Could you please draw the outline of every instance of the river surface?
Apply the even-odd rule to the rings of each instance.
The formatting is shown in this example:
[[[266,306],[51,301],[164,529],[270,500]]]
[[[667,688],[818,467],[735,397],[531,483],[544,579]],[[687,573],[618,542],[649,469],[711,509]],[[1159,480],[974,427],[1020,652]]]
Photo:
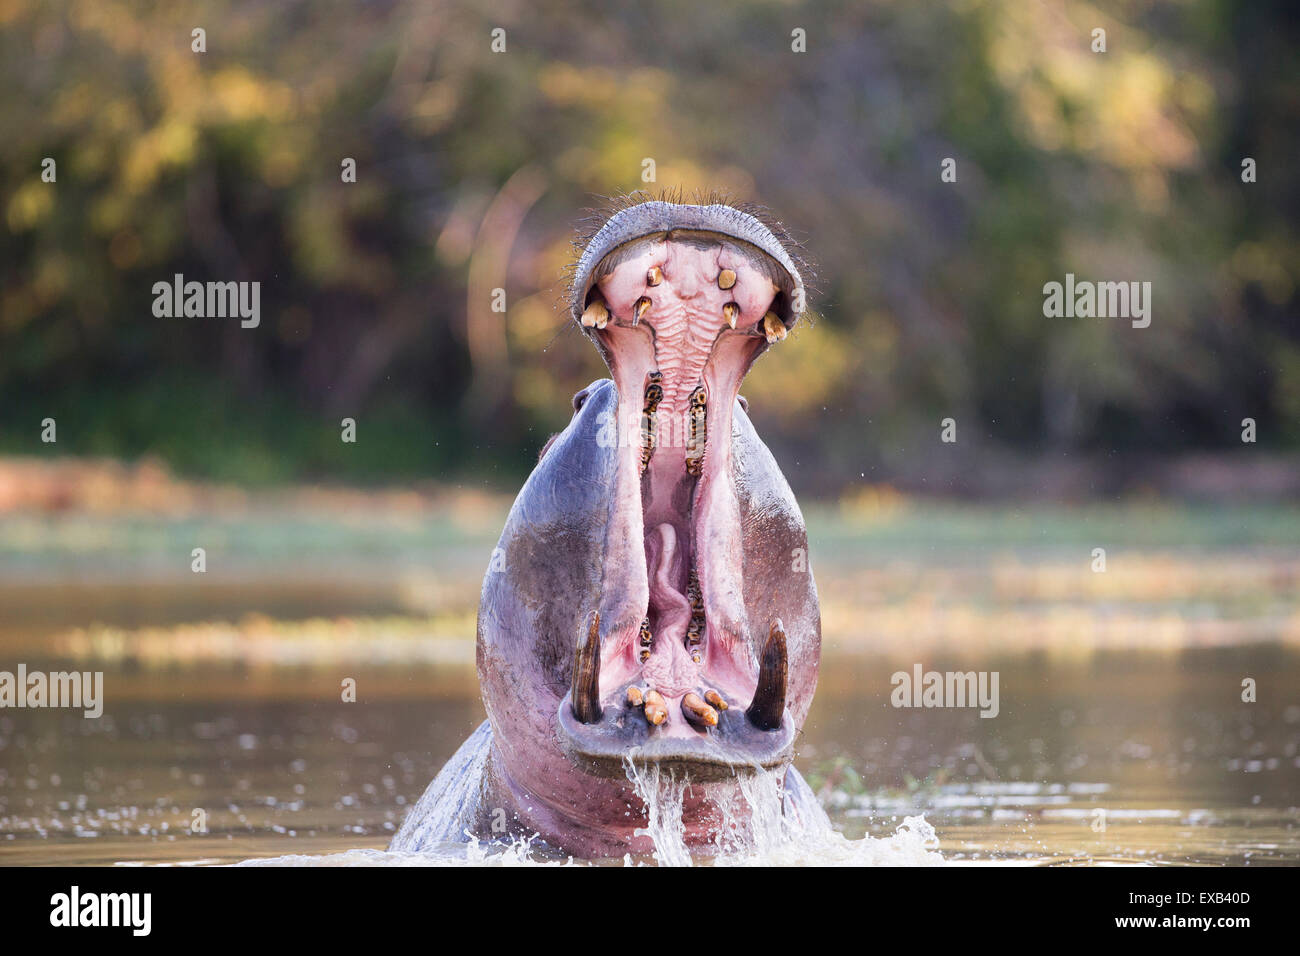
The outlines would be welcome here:
[[[797,764],[818,793],[835,828],[849,841],[893,836],[908,817],[925,817],[945,861],[1300,864],[1300,822],[1296,784],[1300,776],[1300,706],[1280,702],[1300,681],[1300,660],[1268,647],[1247,654],[1199,651],[1169,656],[1113,654],[1079,667],[1022,657],[998,662],[1001,713],[987,720],[972,709],[897,709],[889,701],[891,661],[855,655],[833,655],[799,747]],[[383,849],[441,764],[484,717],[472,677],[456,692],[445,678],[357,671],[358,701],[342,702],[331,677],[288,669],[251,675],[236,670],[187,680],[181,675],[162,700],[148,694],[154,675],[107,674],[106,685],[122,696],[96,721],[54,709],[0,714],[0,861],[9,864],[234,862],[251,858]],[[825,847],[809,844],[805,858],[792,846],[776,862],[834,862]],[[1240,701],[1240,678],[1258,674],[1260,701]],[[887,848],[866,842],[844,856],[870,860]],[[906,845],[903,862],[920,862],[922,839]]]
[[[1300,864],[1300,558],[1297,512],[1135,515],[1105,510],[1082,515],[930,513],[860,522],[838,515],[809,520],[823,608],[825,648],[820,684],[795,760],[827,811],[831,829],[780,839],[771,831],[747,849],[701,863]],[[503,515],[490,508],[468,528],[438,517],[241,518],[224,521],[26,517],[0,519],[0,669],[102,670],[106,703],[98,720],[70,710],[0,709],[0,864],[413,863],[383,850],[441,765],[484,718],[473,667],[473,618],[479,575]],[[893,707],[893,675],[924,670],[998,674],[997,715],[985,718],[976,707]],[[440,862],[556,862],[523,846],[505,851],[458,847],[438,855]],[[672,838],[672,792],[649,793],[661,816],[654,857],[626,862],[684,863]],[[208,543],[209,573],[191,574],[190,547],[197,539]],[[1107,572],[1091,567],[1091,545],[1109,545]],[[355,681],[356,701],[343,700],[348,680]]]

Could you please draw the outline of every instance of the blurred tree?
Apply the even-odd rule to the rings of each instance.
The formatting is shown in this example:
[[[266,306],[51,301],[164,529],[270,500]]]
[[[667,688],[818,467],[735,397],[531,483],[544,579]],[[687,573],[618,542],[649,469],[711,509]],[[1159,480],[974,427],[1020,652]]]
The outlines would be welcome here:
[[[449,0],[352,4],[0,0],[0,260],[0,451],[159,454],[183,471],[244,480],[481,476],[511,484],[567,415],[569,395],[603,370],[559,306],[573,220],[599,196],[641,188],[642,159],[655,159],[657,188],[719,189],[772,206],[806,242],[819,267],[813,306],[821,319],[760,363],[746,387],[767,436],[826,487],[901,474],[947,415],[966,423],[961,435],[1025,452],[1155,452],[1232,446],[1242,416],[1259,420],[1261,445],[1300,444],[1300,248],[1295,240],[1297,25],[1286,3],[974,0],[956,5],[631,2],[500,5],[490,12]],[[1043,318],[1042,286],[1069,273],[1095,280],[1151,280],[1155,293],[1151,328],[1114,320]],[[151,285],[179,273],[188,279],[261,281],[263,320],[256,330],[218,319],[155,319]],[[359,419],[359,444],[342,446],[336,425],[346,415]],[[39,445],[39,420],[59,418],[58,448]],[[808,53],[791,52],[793,28],[807,30]],[[1107,29],[1108,51],[1091,52],[1091,30]],[[1255,159],[1259,181],[1242,183],[1241,160]],[[491,51],[493,28],[506,29],[506,52]],[[44,158],[56,160],[57,182],[41,181]],[[955,159],[956,183],[940,180],[943,159]],[[194,28],[206,29],[206,53],[190,48]],[[505,289],[506,312],[492,311],[494,289]],[[344,159],[355,159],[356,182],[343,182]]]

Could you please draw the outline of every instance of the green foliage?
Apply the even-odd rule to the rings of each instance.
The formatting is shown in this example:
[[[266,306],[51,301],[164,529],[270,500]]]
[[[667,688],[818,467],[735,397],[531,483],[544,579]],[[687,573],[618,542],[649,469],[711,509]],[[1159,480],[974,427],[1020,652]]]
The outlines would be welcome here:
[[[497,475],[506,485],[528,469],[548,432],[566,421],[568,397],[604,370],[557,305],[574,219],[599,195],[641,189],[641,159],[656,159],[659,189],[722,189],[769,204],[805,241],[820,267],[812,303],[820,320],[758,366],[746,387],[767,438],[837,485],[857,480],[865,462],[845,446],[912,448],[952,414],[965,430],[1026,451],[1163,451],[1234,446],[1242,416],[1257,418],[1261,447],[1300,444],[1300,247],[1296,241],[1296,28],[1280,3],[1027,4],[1014,0],[957,4],[565,4],[486,11],[445,0],[309,6],[211,0],[179,7],[118,0],[3,0],[0,20],[0,449],[40,454],[38,420],[57,416],[61,451],[159,455],[184,472],[242,480]],[[1152,327],[1139,331],[1118,320],[1043,318],[1041,286],[1070,272],[1095,280],[1150,280],[1156,289]],[[263,324],[153,317],[151,285],[178,272],[188,279],[261,281]],[[358,418],[365,455],[338,442],[337,421]],[[890,453],[871,449],[864,461],[888,478]],[[1258,161],[1258,183],[1240,182],[1241,157]],[[1088,49],[1094,26],[1108,29],[1108,53]],[[808,53],[789,51],[794,26],[808,31]],[[958,183],[940,182],[942,158],[957,159]],[[40,182],[43,158],[58,161],[58,184]],[[491,313],[487,296],[505,287],[509,311]],[[342,158],[356,158],[358,182],[340,182]],[[490,52],[490,30],[507,30],[507,53]],[[207,29],[207,53],[190,51],[194,27]]]

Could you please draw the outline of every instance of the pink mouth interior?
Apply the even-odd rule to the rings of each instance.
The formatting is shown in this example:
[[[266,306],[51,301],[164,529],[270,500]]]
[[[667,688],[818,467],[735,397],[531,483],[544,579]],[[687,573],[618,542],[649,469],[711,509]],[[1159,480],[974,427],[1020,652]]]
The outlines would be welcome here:
[[[739,506],[732,476],[731,439],[733,411],[742,377],[767,343],[762,320],[781,291],[772,279],[775,264],[757,251],[707,234],[672,234],[640,240],[610,255],[611,270],[596,282],[587,300],[602,298],[610,313],[607,326],[595,333],[605,349],[618,388],[619,500],[614,507],[639,509],[641,520],[626,523],[639,528],[649,592],[647,620],[653,643],[644,645],[640,625],[607,636],[602,650],[599,687],[602,705],[620,707],[628,685],[658,690],[668,702],[668,719],[653,732],[662,737],[697,737],[705,731],[685,719],[680,706],[685,694],[717,690],[731,707],[744,709],[754,694],[758,670],[757,653],[747,632],[743,597]],[[655,372],[663,394],[654,413],[654,440],[646,460],[644,431],[645,393]],[[692,433],[692,395],[698,408],[703,388],[704,427]],[[698,583],[699,603],[692,609],[692,570]],[[725,290],[718,280],[725,270],[736,278]],[[687,460],[704,452],[692,475]],[[734,303],[735,329],[723,310]],[[626,559],[636,559],[630,541]]]

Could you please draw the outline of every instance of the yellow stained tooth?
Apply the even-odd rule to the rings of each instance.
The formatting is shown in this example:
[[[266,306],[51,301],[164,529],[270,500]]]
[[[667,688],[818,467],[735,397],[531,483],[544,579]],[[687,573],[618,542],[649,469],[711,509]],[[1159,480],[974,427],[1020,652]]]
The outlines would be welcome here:
[[[657,286],[663,281],[663,274],[662,269],[658,266],[653,266],[648,270],[647,277],[647,285],[653,287]]]
[[[729,325],[732,329],[736,329],[737,320],[740,310],[738,304],[734,302],[728,302],[723,307],[723,314]]]
[[[731,289],[736,284],[736,274],[733,270],[727,269],[723,269],[719,274],[717,281],[720,289],[725,290]]]
[[[634,686],[627,687],[626,695],[627,703],[630,707],[639,707],[644,705],[644,697],[640,689]]]
[[[652,725],[657,726],[663,723],[668,714],[666,702],[660,693],[654,690],[648,690],[644,696],[644,710],[647,721]]]
[[[682,702],[682,709],[687,718],[693,721],[703,723],[712,727],[717,727],[719,718],[717,711],[706,703],[696,694],[692,692],[685,695]]]
[[[719,711],[726,711],[730,707],[716,690],[708,689],[704,696],[705,701]]]
[[[763,330],[768,342],[771,344],[784,340],[787,336],[787,331],[784,325],[779,318],[774,312],[769,312],[764,316],[763,323]]]
[[[651,306],[652,302],[648,297],[642,296],[635,302],[634,309],[633,322],[634,324],[640,320],[645,313]]]
[[[608,323],[609,311],[603,301],[596,299],[591,302],[584,311],[581,318],[582,326],[604,329]]]

